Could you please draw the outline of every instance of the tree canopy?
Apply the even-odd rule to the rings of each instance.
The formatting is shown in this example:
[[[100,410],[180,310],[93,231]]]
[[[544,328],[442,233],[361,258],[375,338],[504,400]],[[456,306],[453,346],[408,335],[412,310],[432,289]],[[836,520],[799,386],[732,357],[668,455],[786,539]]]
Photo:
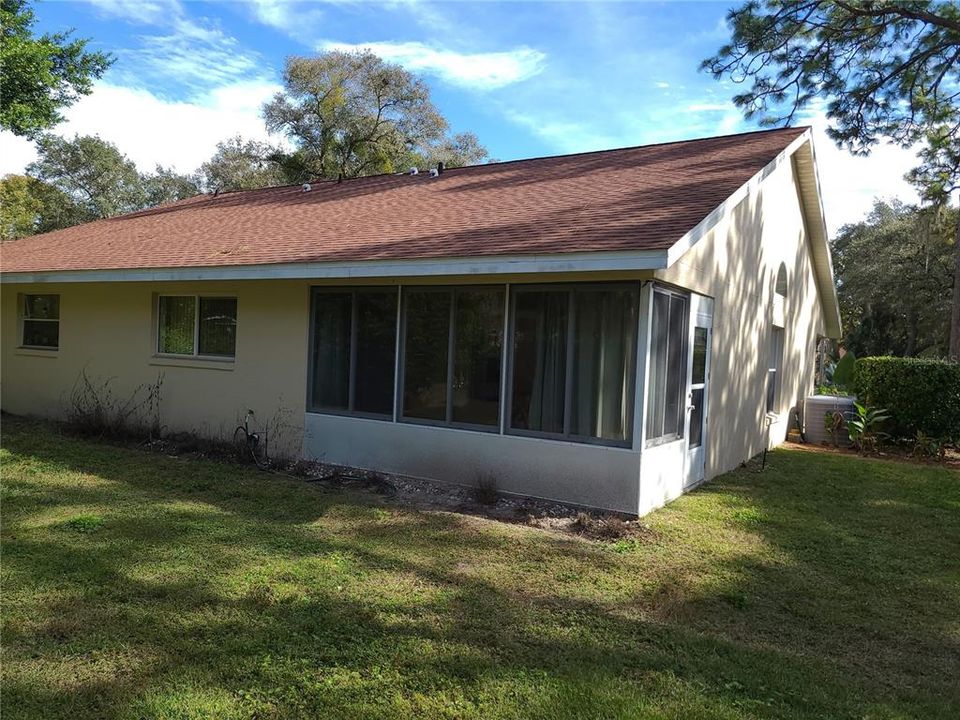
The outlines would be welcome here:
[[[900,203],[877,201],[865,221],[844,226],[831,243],[841,309],[848,331],[848,347],[857,355],[943,356],[947,353],[953,260],[951,240],[952,228],[957,221],[958,210],[940,211],[936,208],[918,208]]]
[[[2,33],[0,50],[0,126],[18,135],[32,137],[58,124],[63,119],[60,111],[73,104],[79,96],[91,93],[93,80],[100,78],[112,62],[111,56],[101,52],[87,52],[87,39],[71,39],[72,32],[63,32],[33,37],[32,28],[36,19],[26,0],[0,0],[0,26]]]
[[[845,2],[838,0],[751,0],[728,14],[733,40],[701,65],[716,77],[728,77],[739,83],[751,83],[747,91],[733,96],[748,118],[756,117],[764,124],[790,124],[801,110],[820,97],[826,100],[827,115],[833,122],[829,136],[855,152],[866,152],[883,137],[908,146],[926,140],[931,130],[950,130],[942,140],[957,143],[956,126],[960,121],[960,5],[951,2],[903,1]]]
[[[28,174],[57,189],[79,210],[80,221],[108,217],[199,194],[198,182],[193,178],[159,166],[153,174],[141,174],[133,162],[114,145],[96,136],[75,136],[72,140],[48,134],[37,139],[38,159],[27,167]]]
[[[0,240],[8,240],[39,233],[65,228],[90,219],[71,199],[58,189],[38,179],[24,175],[8,175],[0,179]]]
[[[314,57],[293,57],[288,59],[284,73],[284,89],[263,107],[267,130],[284,134],[295,148],[282,163],[289,178],[300,181],[312,178],[344,178],[402,170],[412,165],[422,165],[443,154],[454,164],[485,159],[487,153],[471,134],[448,138],[448,124],[431,101],[427,85],[399,65],[386,62],[369,51],[355,52],[330,51]]]
[[[253,189],[290,182],[280,163],[281,151],[268,143],[252,140],[245,140],[238,135],[229,139],[219,142],[212,157],[201,165],[199,172],[203,187],[209,192],[227,191]]]
[[[146,198],[140,174],[135,165],[112,144],[96,136],[75,136],[72,140],[53,135],[44,135],[37,140],[38,159],[27,167],[28,174],[52,185],[69,197],[92,218],[104,218],[140,209],[145,206]]]

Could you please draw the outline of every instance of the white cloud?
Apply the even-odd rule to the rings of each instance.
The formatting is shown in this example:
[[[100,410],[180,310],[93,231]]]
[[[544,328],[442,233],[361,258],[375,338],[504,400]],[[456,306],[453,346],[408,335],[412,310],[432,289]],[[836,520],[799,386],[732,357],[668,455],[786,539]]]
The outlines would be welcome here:
[[[255,19],[265,25],[284,32],[297,39],[306,40],[324,17],[323,12],[316,7],[321,2],[299,3],[288,0],[249,0],[249,6]]]
[[[669,88],[670,84],[666,82],[655,82],[655,86],[658,88],[663,89]]]
[[[478,90],[493,90],[525,80],[538,74],[544,69],[546,55],[539,51],[525,46],[508,51],[481,53],[463,53],[446,49],[437,49],[420,42],[378,42],[353,44],[329,41],[320,43],[320,49],[352,51],[368,49],[385,60],[398,63],[412,71],[433,75],[451,84]]]
[[[205,18],[196,19],[189,16],[180,0],[87,0],[103,14],[156,29],[153,33],[130,36],[136,42],[134,47],[120,47],[114,50],[119,60],[111,69],[108,78],[115,84],[134,87],[159,86],[169,90],[171,85],[178,85],[190,92],[199,92],[231,82],[265,76],[259,54],[242,47],[236,38],[224,32],[216,23]]]
[[[0,176],[11,174],[22,174],[27,164],[36,159],[36,153],[33,144],[25,138],[17,136],[7,130],[0,130]]]
[[[276,84],[252,81],[221,86],[191,102],[165,100],[148,91],[100,83],[90,96],[85,97],[66,112],[66,122],[56,128],[56,134],[71,137],[75,134],[97,135],[113,143],[144,171],[152,171],[157,163],[183,172],[191,172],[212,155],[217,142],[237,134],[250,138],[268,139],[259,111],[260,105],[281,88]],[[26,165],[36,157],[31,143],[6,132],[0,132],[0,174],[23,172]]]
[[[842,225],[863,220],[872,207],[874,199],[888,199],[896,198],[909,203],[918,202],[916,190],[904,179],[904,175],[918,164],[916,151],[885,143],[875,146],[869,156],[854,156],[844,149],[838,148],[826,133],[827,121],[821,116],[811,122],[814,129],[814,144],[828,230],[832,238]]]
[[[87,2],[99,10],[102,14],[136,23],[150,25],[163,25],[175,18],[183,17],[183,8],[178,0],[87,0]]]
[[[123,62],[118,64],[111,75],[124,85],[139,86],[145,81],[153,81],[160,85],[176,82],[194,91],[207,89],[242,79],[263,76],[259,56],[242,48],[236,39],[218,29],[205,27],[187,20],[177,19],[172,24],[170,34],[141,36],[139,46],[135,49],[117,50]]]

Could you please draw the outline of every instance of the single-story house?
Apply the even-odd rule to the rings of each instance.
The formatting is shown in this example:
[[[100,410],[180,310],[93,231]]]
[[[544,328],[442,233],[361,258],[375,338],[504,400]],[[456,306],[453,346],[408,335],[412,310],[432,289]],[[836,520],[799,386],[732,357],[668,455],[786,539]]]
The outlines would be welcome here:
[[[249,407],[256,427],[277,418],[271,448],[309,459],[464,484],[495,483],[498,490],[640,515],[785,439],[793,409],[811,389],[817,340],[840,335],[840,319],[810,129],[790,128],[671,143],[458,168],[200,196],[156,208],[2,244],[2,407],[11,413],[64,417],[81,374],[120,398],[163,374],[161,406],[164,428],[229,438]]]

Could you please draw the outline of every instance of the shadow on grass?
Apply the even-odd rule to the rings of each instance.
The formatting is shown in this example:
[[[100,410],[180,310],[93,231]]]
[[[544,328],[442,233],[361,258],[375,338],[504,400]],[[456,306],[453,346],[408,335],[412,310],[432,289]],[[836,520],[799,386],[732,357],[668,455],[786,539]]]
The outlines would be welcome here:
[[[4,503],[4,606],[12,593],[30,612],[14,612],[4,623],[4,711],[11,717],[195,716],[216,707],[218,716],[461,717],[719,717],[956,716],[960,701],[952,681],[960,672],[955,620],[959,612],[955,581],[958,535],[953,489],[939,475],[903,480],[880,472],[860,486],[843,479],[846,461],[775,454],[766,475],[731,475],[678,502],[662,514],[664,520],[703,513],[729,516],[704,532],[750,534],[772,553],[732,553],[718,558],[673,534],[660,546],[621,556],[588,543],[446,514],[385,511],[357,498],[233,466],[193,462],[57,438],[49,430],[7,421],[3,445],[36,471],[5,478],[18,492]],[[46,512],[73,505],[110,507],[103,530],[82,537],[43,523]],[[35,481],[45,467],[97,476],[107,483],[44,485]],[[695,573],[708,563],[714,579],[702,584]],[[556,582],[558,568],[575,580]]]

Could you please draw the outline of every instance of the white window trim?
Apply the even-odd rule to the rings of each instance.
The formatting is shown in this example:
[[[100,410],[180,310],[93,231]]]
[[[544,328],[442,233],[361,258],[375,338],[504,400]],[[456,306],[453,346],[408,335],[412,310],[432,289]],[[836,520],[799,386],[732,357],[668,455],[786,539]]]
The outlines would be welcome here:
[[[774,417],[778,417],[780,413],[782,374],[786,340],[786,333],[784,327],[773,324],[770,336],[768,365],[766,373],[766,381],[764,401],[766,408],[766,415]],[[779,330],[781,334],[777,356],[775,359],[772,352],[773,340]],[[769,399],[771,375],[773,375],[774,388],[772,400]],[[768,405],[772,402],[772,407]]]
[[[28,316],[27,311],[28,298],[36,296],[56,296],[59,304],[60,293],[20,293],[18,297],[18,350],[30,351],[30,353],[18,353],[22,354],[33,354],[34,352],[46,354],[57,353],[60,348],[59,327],[61,320],[58,313],[58,318],[37,318]],[[25,321],[57,323],[58,329],[57,346],[33,345],[24,342]]]
[[[652,287],[648,304],[647,331],[648,337],[646,362],[648,375],[645,383],[644,414],[644,448],[652,448],[686,440],[686,433],[685,422],[681,423],[676,433],[664,434],[648,437],[649,427],[646,414],[650,398],[646,396],[652,389],[649,375],[653,354],[653,344],[655,340],[652,331],[655,295],[658,293],[683,299],[687,305],[687,316],[686,329],[682,337],[686,343],[686,359],[683,366],[687,368],[692,361],[692,349],[689,342],[689,333],[691,321],[690,313],[692,301],[692,294],[688,291],[656,282]],[[685,399],[690,389],[685,369],[683,386],[686,390],[681,395]]]
[[[234,322],[239,326],[239,300],[236,295],[228,293],[205,293],[201,294],[187,293],[155,293],[153,305],[153,326],[151,336],[151,341],[153,350],[152,357],[158,359],[181,360],[189,360],[218,363],[235,363],[237,351],[235,337],[234,353],[230,355],[212,355],[199,353],[200,305],[201,298],[233,299],[237,307],[237,317]],[[181,298],[185,297],[194,299],[194,323],[193,354],[164,352],[160,351],[160,299],[165,298]]]

